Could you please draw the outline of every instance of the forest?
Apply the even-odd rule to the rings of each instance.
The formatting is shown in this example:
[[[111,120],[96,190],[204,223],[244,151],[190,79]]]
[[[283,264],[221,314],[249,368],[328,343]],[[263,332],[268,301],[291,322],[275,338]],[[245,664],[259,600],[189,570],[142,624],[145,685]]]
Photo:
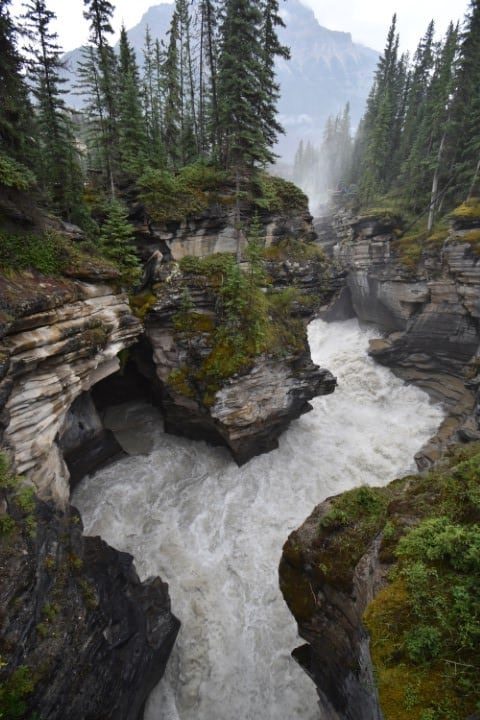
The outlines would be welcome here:
[[[319,191],[349,189],[357,198],[362,207],[388,207],[407,214],[413,219],[424,220],[422,229],[431,232],[436,222],[448,211],[478,194],[480,179],[480,95],[479,91],[480,57],[480,2],[472,0],[467,16],[462,26],[451,23],[444,38],[436,40],[434,20],[430,23],[412,58],[406,53],[400,53],[400,38],[396,28],[397,16],[393,17],[385,48],[380,58],[364,116],[352,140],[348,106],[337,117],[328,120],[322,145],[317,151],[310,143],[300,145],[295,159],[294,180],[304,178]]]
[[[62,51],[52,27],[55,17],[45,0],[26,0],[21,22],[15,22],[9,9],[10,0],[0,0],[0,183],[8,189],[31,192],[40,206],[81,227],[106,256],[132,269],[137,263],[131,244],[132,233],[124,203],[128,189],[134,186],[172,217],[196,210],[202,192],[229,178],[235,183],[237,199],[245,182],[251,181],[257,171],[273,161],[275,141],[282,129],[275,115],[279,91],[275,78],[275,59],[289,57],[289,50],[278,41],[277,28],[283,25],[277,1],[225,0],[176,1],[167,42],[153,37],[147,28],[142,59],[137,58],[123,26],[117,50],[113,45],[112,19],[115,6],[108,0],[84,0],[84,15],[90,26],[90,38],[77,69],[78,82],[74,91],[84,98],[84,110],[79,113],[68,109],[62,69]],[[19,253],[5,237],[4,252]]]

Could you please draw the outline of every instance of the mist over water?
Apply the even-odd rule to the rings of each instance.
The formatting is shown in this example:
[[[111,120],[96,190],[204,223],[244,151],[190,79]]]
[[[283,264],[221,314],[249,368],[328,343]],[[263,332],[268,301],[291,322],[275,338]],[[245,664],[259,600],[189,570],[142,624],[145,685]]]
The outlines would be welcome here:
[[[314,400],[314,410],[294,423],[280,441],[280,450],[258,457],[239,470],[226,451],[163,434],[156,410],[139,404],[110,411],[109,421],[128,452],[147,454],[131,456],[83,481],[72,501],[81,510],[87,535],[100,535],[113,546],[134,555],[141,578],[159,574],[169,583],[173,610],[183,625],[165,677],[148,702],[145,719],[153,720],[318,720],[317,698],[313,684],[289,656],[292,649],[299,644],[295,623],[284,603],[278,588],[278,567],[282,546],[291,531],[302,523],[317,504],[329,496],[362,484],[382,485],[414,469],[413,456],[436,429],[444,416],[441,408],[431,404],[425,393],[407,385],[367,357],[368,340],[376,334],[353,321],[338,323],[312,322],[309,333],[313,359],[338,376],[339,386],[334,395]]]

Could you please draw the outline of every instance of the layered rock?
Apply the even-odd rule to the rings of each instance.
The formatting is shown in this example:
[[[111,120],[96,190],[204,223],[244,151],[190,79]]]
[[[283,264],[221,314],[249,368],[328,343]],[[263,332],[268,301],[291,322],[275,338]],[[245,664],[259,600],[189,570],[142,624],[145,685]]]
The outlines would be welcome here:
[[[15,279],[0,278],[0,291],[5,312],[2,343],[2,370],[0,392],[2,411],[3,444],[10,450],[16,471],[32,480],[41,498],[54,500],[64,506],[69,496],[68,472],[55,439],[61,434],[70,408],[75,400],[103,378],[119,370],[118,353],[133,343],[141,332],[141,325],[131,314],[126,296],[104,283],[93,283],[47,278],[31,273],[22,275]]]
[[[175,265],[168,269],[162,266],[163,280],[155,285],[155,297],[145,321],[145,332],[153,351],[155,378],[165,417],[165,428],[169,432],[228,446],[239,465],[256,455],[277,447],[279,436],[292,420],[311,409],[308,401],[316,396],[332,393],[337,382],[328,371],[319,368],[312,363],[304,328],[296,347],[285,346],[280,353],[261,352],[250,357],[238,371],[225,375],[221,382],[209,382],[208,378],[201,379],[202,364],[212,356],[216,333],[220,323],[218,276],[182,274]],[[179,326],[179,316],[186,291],[193,305]],[[330,296],[334,292],[331,288],[324,292]],[[309,303],[309,314],[313,305]]]
[[[203,257],[219,253],[236,253],[245,251],[247,240],[245,233],[241,233],[239,240],[237,211],[235,205],[235,188],[226,184],[219,192],[211,194],[204,210],[190,214],[182,219],[159,221],[152,218],[143,204],[133,205],[131,219],[135,225],[139,244],[148,254],[158,249],[168,261],[173,260],[178,261],[186,256]],[[289,202],[288,198],[279,203],[275,209],[267,210],[256,205],[250,200],[242,200],[240,208],[240,224],[247,229],[253,217],[258,216],[261,238],[267,248],[286,240],[295,239],[305,241],[314,240],[315,234],[312,224],[312,217],[308,208],[308,198],[292,185],[296,193],[295,198]]]
[[[414,262],[403,240],[399,238],[400,218],[375,216],[352,219],[345,211],[338,214],[333,223],[338,241],[335,251],[336,259],[347,274],[346,283],[348,298],[343,294],[341,302],[363,321],[374,323],[385,332],[385,338],[371,343],[370,354],[379,362],[388,366],[408,381],[423,386],[435,399],[446,403],[450,415],[435,442],[418,458],[420,463],[427,465],[438,458],[443,443],[452,438],[478,439],[477,424],[472,415],[475,401],[473,392],[464,383],[476,373],[477,357],[480,344],[480,257],[468,239],[470,228],[454,224],[444,240],[426,244]]]
[[[2,488],[0,517],[3,523],[0,538],[0,564],[2,568],[0,599],[2,610],[0,618],[1,634],[0,703],[5,717],[40,717],[46,720],[100,718],[115,720],[140,720],[147,697],[162,675],[180,625],[171,612],[167,586],[158,577],[140,584],[130,556],[112,549],[99,538],[83,538],[79,514],[71,508],[64,515],[51,505],[25,498],[25,489],[18,493]]]

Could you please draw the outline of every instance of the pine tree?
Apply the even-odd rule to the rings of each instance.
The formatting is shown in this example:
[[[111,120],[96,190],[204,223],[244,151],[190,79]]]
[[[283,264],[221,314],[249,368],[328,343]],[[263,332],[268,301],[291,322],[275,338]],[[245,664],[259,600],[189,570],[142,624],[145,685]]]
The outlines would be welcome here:
[[[191,19],[187,0],[176,0],[175,6],[179,22],[179,41],[180,75],[181,121],[181,130],[180,151],[182,164],[186,165],[198,156],[199,146],[194,72],[191,42]]]
[[[392,176],[391,164],[395,151],[396,132],[402,95],[399,89],[399,76],[402,72],[402,66],[398,59],[399,38],[396,29],[396,15],[394,15],[388,34],[385,50],[380,59],[376,72],[374,85],[367,101],[367,108],[362,128],[364,148],[364,154],[362,159],[360,184],[361,194],[364,201],[371,199],[375,195],[384,193],[387,189]]]
[[[182,117],[182,105],[179,57],[179,22],[178,13],[174,11],[171,22],[167,52],[163,68],[163,85],[165,89],[164,122],[164,143],[169,165],[175,169],[179,167],[181,155],[181,149],[179,141]]]
[[[76,149],[72,124],[63,99],[62,82],[60,78],[61,62],[61,50],[57,43],[57,35],[49,28],[56,15],[46,7],[45,0],[28,0],[24,5],[25,13],[24,17],[26,32],[30,42],[28,48],[29,58],[28,67],[32,90],[36,100],[35,113],[37,125],[37,175],[48,202],[53,208],[70,220],[79,206],[82,189],[82,182],[78,154]]]
[[[33,179],[31,174],[17,166],[16,161],[29,165],[29,158],[31,154],[32,116],[32,109],[28,97],[28,91],[22,72],[22,60],[17,50],[16,41],[16,30],[9,11],[10,0],[0,0],[0,161],[2,165],[0,172],[0,181],[14,185],[18,182],[26,187]],[[12,175],[8,181],[7,175],[8,169]]]
[[[138,279],[140,272],[140,264],[134,248],[134,228],[128,221],[128,215],[123,205],[117,200],[112,200],[106,208],[106,218],[101,228],[99,243],[103,254],[117,264],[121,270],[122,274],[124,280],[130,283]]]
[[[457,91],[452,112],[454,124],[454,134],[457,145],[455,156],[456,188],[456,195],[458,200],[462,200],[475,194],[480,194],[480,41],[480,0],[470,0],[470,5],[465,27],[461,37],[460,62]]]
[[[85,9],[84,14],[85,19],[89,21],[91,33],[90,37],[91,49],[84,52],[83,63],[79,65],[79,73],[83,89],[90,97],[90,109],[94,111],[94,117],[100,129],[101,135],[98,142],[102,149],[105,169],[111,196],[115,196],[116,175],[118,168],[118,136],[116,120],[117,116],[116,60],[114,52],[108,41],[108,37],[114,32],[110,22],[114,11],[112,3],[107,0],[84,0]]]
[[[218,14],[215,3],[211,0],[200,0],[200,55],[199,78],[199,119],[200,149],[206,151],[210,145],[215,158],[219,140],[219,116],[217,82],[218,46],[217,40]]]
[[[122,26],[120,39],[118,73],[118,133],[120,144],[120,160],[122,172],[130,179],[135,179],[143,172],[147,159],[147,140],[145,120],[142,111],[142,100],[140,92],[140,75],[135,56],[135,52],[128,39],[125,27]]]
[[[277,104],[280,97],[280,87],[276,79],[275,63],[277,58],[285,60],[290,60],[290,49],[280,43],[277,32],[278,28],[284,28],[285,24],[279,13],[279,0],[265,0],[265,5],[263,15],[263,67],[262,80],[264,100],[261,110],[263,123],[263,130],[267,146],[273,148],[277,140],[279,134],[285,133],[277,118]]]
[[[223,164],[228,168],[236,168],[238,173],[257,164],[263,164],[273,161],[273,156],[265,138],[265,125],[260,110],[267,102],[263,80],[264,66],[264,57],[261,32],[262,22],[262,14],[257,4],[251,0],[226,0],[221,30],[221,50],[219,60],[218,83],[219,109],[219,126]]]

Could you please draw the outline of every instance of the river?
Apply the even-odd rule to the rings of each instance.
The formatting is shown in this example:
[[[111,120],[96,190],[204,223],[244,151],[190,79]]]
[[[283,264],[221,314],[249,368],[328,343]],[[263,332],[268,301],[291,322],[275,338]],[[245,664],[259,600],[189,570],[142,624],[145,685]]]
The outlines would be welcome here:
[[[378,335],[373,328],[361,328],[356,320],[329,324],[317,319],[308,328],[313,359],[338,377],[339,387],[333,395],[313,400],[313,411],[294,422],[281,439],[279,450],[255,459],[239,470],[225,450],[163,434],[157,410],[141,404],[115,408],[108,413],[108,422],[131,456],[84,480],[74,495],[73,502],[81,511],[87,535],[99,535],[116,548],[133,554],[141,578],[159,574],[169,583],[173,610],[183,624],[165,677],[148,702],[144,720],[319,720],[315,687],[290,657],[290,651],[299,643],[294,620],[286,608],[278,588],[278,565],[284,540],[324,498],[363,484],[382,485],[414,469],[413,456],[435,431],[444,416],[442,408],[431,403],[425,392],[404,384],[387,369],[375,364],[367,355],[368,340]]]

